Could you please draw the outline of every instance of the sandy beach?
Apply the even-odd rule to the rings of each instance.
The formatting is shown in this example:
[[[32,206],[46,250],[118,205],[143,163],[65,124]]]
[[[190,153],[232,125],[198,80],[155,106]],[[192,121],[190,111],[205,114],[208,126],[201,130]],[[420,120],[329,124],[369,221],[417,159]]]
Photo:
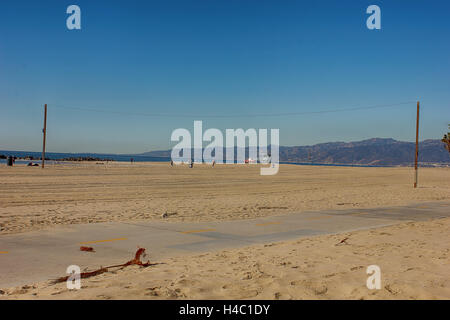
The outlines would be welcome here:
[[[25,232],[33,230],[54,228],[63,225],[115,221],[149,220],[182,221],[203,221],[243,219],[314,210],[354,208],[367,208],[390,205],[398,205],[450,199],[450,168],[420,168],[419,188],[413,189],[413,168],[366,168],[281,165],[279,173],[273,176],[260,176],[258,165],[216,165],[213,169],[208,165],[196,165],[192,170],[185,166],[170,167],[169,163],[111,163],[107,164],[83,163],[62,165],[49,165],[43,170],[39,167],[16,166],[11,168],[0,165],[0,234]],[[168,214],[167,218],[161,218],[164,213]]]
[[[64,225],[113,221],[154,220],[171,222],[243,219],[326,209],[363,208],[400,205],[430,201],[448,201],[450,197],[450,168],[420,168],[420,188],[413,189],[413,168],[382,168],[328,167],[282,165],[277,176],[259,176],[259,166],[245,165],[198,165],[191,169],[186,166],[171,167],[166,163],[111,163],[107,164],[81,163],[48,166],[45,170],[22,166],[0,167],[0,222],[1,234],[21,233],[42,229],[50,230]],[[449,258],[450,218],[442,218],[420,222],[409,222],[386,227],[331,235],[313,236],[296,240],[169,258],[162,261],[151,261],[158,265],[145,268],[131,266],[82,280],[82,290],[67,290],[65,283],[55,284],[43,282],[11,288],[0,288],[0,299],[450,299],[450,275]],[[366,268],[370,265],[379,265],[382,273],[382,289],[369,291],[366,286]],[[338,243],[347,237],[345,244]]]
[[[262,245],[152,262],[163,263],[145,268],[134,266],[82,280],[81,290],[68,290],[65,283],[55,284],[47,282],[6,289],[2,288],[0,299],[450,299],[450,269],[449,265],[450,243],[450,218],[422,222],[410,222],[382,228],[335,235],[319,236],[292,241]],[[374,264],[379,266],[381,271],[381,289],[368,290],[366,268]],[[338,245],[343,238],[348,238],[345,244]]]

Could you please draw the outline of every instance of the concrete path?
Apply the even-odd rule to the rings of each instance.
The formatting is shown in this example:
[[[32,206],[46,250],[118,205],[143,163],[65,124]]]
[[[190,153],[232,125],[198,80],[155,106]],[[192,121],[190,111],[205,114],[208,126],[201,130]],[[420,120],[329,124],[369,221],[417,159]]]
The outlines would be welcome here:
[[[287,214],[248,220],[195,223],[179,222],[131,222],[101,223],[69,226],[55,229],[0,236],[0,288],[32,283],[52,279],[66,275],[66,268],[70,265],[76,265],[91,270],[98,267],[124,263],[132,258],[138,246],[146,248],[151,262],[160,262],[169,257],[247,246],[323,234],[331,234],[385,226],[407,221],[419,221],[446,217],[450,217],[450,202],[435,202],[399,207],[387,207],[368,209],[333,210]],[[83,252],[78,249],[83,245],[95,247],[96,253]]]

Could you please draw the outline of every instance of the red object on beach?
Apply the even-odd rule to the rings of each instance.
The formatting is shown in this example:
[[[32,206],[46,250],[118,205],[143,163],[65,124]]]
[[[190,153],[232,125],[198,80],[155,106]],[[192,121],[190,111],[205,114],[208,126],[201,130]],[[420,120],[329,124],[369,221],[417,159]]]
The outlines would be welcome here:
[[[346,237],[343,239],[337,244],[335,245],[348,244],[346,241],[350,238],[348,237]]]
[[[135,254],[135,258],[129,261],[122,266],[135,265],[143,266],[145,267],[150,266],[150,261],[145,262],[145,263],[141,261],[141,256],[144,255],[145,255],[145,248],[138,248],[138,249]]]
[[[93,248],[92,247],[88,247],[82,246],[80,247],[80,251],[93,252],[95,252]]]
[[[150,261],[144,262],[141,261],[141,256],[145,256],[145,248],[139,248],[139,246],[137,251],[136,251],[134,259],[131,260],[123,264],[105,267],[101,267],[101,268],[93,271],[80,273],[80,278],[87,278],[108,272],[110,268],[123,268],[132,265],[137,265],[143,267],[147,267],[156,264],[151,264]],[[69,276],[53,279],[54,283],[66,282],[69,278]],[[87,251],[92,252],[94,251],[92,247],[85,247],[81,246],[80,249],[82,251]]]

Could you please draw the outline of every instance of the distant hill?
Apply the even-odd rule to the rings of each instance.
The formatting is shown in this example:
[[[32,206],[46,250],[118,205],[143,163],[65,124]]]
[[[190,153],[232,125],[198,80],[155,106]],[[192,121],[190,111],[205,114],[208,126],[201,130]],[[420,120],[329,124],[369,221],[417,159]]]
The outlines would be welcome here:
[[[337,142],[323,143],[310,146],[291,146],[293,147],[280,146],[280,162],[288,162],[342,164],[383,165],[410,165],[414,164],[415,143],[399,141],[393,139],[373,138],[367,140],[352,142]],[[419,143],[419,162],[423,163],[444,164],[450,164],[450,156],[448,152],[441,141],[437,140],[425,140]],[[141,155],[156,157],[170,157],[171,150],[145,152]],[[248,154],[248,147],[245,153]]]

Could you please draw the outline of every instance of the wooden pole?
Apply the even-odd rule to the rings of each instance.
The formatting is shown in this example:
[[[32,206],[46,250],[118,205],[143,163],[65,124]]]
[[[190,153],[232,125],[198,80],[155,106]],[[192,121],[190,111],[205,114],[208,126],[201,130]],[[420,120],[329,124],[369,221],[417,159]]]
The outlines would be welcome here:
[[[418,100],[417,102],[417,108],[416,127],[416,139],[415,158],[415,173],[414,188],[417,188],[418,182],[418,161],[419,145],[418,147],[419,141],[419,106],[420,104]]]
[[[46,139],[46,132],[47,114],[47,104],[45,104],[44,119],[43,137],[43,142],[42,159],[41,164],[43,169],[45,165],[45,157]]]

